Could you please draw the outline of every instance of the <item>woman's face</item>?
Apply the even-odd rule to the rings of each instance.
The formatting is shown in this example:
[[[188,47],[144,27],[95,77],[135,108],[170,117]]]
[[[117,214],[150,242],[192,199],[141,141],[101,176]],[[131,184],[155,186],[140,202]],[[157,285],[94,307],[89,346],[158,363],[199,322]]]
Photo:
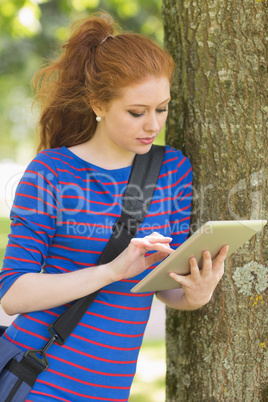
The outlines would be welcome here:
[[[167,77],[160,77],[150,76],[143,81],[137,84],[123,88],[120,97],[110,102],[108,106],[95,111],[102,119],[98,124],[95,135],[99,135],[104,144],[122,153],[136,153],[140,154],[147,153],[150,149],[153,142],[163,128],[166,121],[168,110],[168,104],[170,100],[170,85]]]

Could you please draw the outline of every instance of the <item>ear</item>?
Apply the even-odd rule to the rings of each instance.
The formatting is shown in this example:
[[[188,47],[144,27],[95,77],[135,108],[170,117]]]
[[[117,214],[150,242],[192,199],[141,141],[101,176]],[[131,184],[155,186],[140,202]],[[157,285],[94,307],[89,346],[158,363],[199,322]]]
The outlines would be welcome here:
[[[105,106],[99,103],[91,103],[91,107],[94,112],[96,115],[97,116],[101,117],[102,118],[104,117],[105,111],[106,110]]]

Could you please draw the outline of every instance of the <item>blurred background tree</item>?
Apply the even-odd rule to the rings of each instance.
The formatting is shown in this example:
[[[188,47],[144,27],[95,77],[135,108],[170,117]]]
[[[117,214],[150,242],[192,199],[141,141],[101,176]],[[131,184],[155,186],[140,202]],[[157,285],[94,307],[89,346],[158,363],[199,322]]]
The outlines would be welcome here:
[[[104,10],[112,15],[124,30],[128,30],[143,33],[162,43],[163,39],[163,32],[161,14],[161,0],[27,0],[0,0],[0,86],[1,90],[0,105],[0,125],[1,129],[0,150],[0,159],[9,158],[22,163],[28,162],[34,154],[37,141],[36,125],[38,117],[38,111],[32,107],[32,92],[30,84],[33,74],[46,59],[52,56],[55,48],[67,38],[70,26],[76,20],[97,11]]]

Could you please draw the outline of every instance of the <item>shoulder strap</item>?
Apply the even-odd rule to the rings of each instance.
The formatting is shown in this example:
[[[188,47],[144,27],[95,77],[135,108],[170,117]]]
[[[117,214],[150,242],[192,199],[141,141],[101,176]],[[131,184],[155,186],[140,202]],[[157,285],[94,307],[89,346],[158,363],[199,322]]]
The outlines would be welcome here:
[[[100,258],[98,265],[110,262],[115,258],[127,247],[131,240],[136,234],[139,226],[143,221],[148,211],[158,179],[166,147],[154,145],[148,153],[143,155],[136,155],[127,187],[124,196],[121,216],[116,222],[113,228],[113,233]],[[50,325],[48,329],[52,336],[57,336],[56,342],[62,345],[80,321],[90,305],[101,291],[99,290],[76,301]]]

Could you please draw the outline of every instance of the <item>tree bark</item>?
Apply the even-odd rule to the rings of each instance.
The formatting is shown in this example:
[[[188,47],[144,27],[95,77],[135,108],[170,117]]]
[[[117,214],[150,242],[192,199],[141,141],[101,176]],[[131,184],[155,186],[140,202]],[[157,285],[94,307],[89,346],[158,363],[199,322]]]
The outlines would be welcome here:
[[[193,209],[191,227],[193,231],[209,220],[267,219],[268,213],[267,190],[268,185],[267,88],[267,0],[163,0],[163,15],[166,46],[175,59],[176,69],[171,93],[172,99],[167,126],[167,142],[173,146],[182,149],[192,162],[194,175],[193,192]],[[210,303],[202,308],[193,312],[181,312],[167,309],[167,351],[166,401],[191,401],[195,402],[230,401],[245,402],[254,401],[268,401],[268,320],[267,307],[268,245],[268,232],[267,227],[230,257],[225,264],[225,274],[217,288]]]

